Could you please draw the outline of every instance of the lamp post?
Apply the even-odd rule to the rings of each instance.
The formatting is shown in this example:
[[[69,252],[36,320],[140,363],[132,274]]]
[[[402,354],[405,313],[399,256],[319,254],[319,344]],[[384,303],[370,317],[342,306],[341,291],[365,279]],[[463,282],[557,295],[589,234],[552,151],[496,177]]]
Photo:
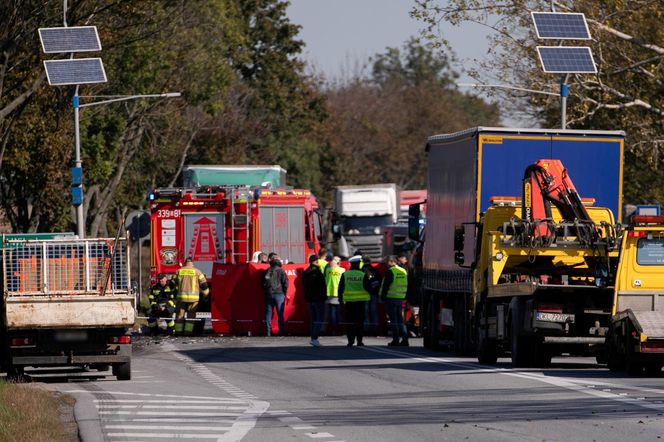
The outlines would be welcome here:
[[[79,109],[82,108],[136,99],[153,98],[171,98],[180,97],[182,93],[174,92],[155,94],[115,95],[107,96],[79,96],[78,93],[79,86],[77,85],[72,102],[74,110],[75,142],[75,166],[72,172],[72,202],[76,209],[77,234],[79,238],[85,238],[85,218],[84,213],[82,180],[83,176],[80,143],[80,116]],[[82,98],[86,99],[107,98],[102,100],[85,103],[79,102]]]

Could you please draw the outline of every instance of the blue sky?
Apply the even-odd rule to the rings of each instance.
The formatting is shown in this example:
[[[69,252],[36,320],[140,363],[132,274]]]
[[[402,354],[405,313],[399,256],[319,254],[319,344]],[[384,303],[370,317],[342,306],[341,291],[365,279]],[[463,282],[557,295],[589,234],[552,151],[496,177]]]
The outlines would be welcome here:
[[[306,44],[303,56],[316,71],[324,74],[331,79],[342,77],[356,72],[358,65],[365,63],[370,56],[384,51],[386,47],[400,47],[412,36],[418,36],[422,23],[410,18],[409,13],[414,3],[409,0],[292,0],[288,12],[291,22],[301,25],[300,37]],[[461,62],[469,68],[472,64],[472,58],[482,58],[487,51],[486,32],[483,27],[469,25],[463,28],[448,27],[444,30]],[[459,81],[467,81],[468,77],[462,77]]]

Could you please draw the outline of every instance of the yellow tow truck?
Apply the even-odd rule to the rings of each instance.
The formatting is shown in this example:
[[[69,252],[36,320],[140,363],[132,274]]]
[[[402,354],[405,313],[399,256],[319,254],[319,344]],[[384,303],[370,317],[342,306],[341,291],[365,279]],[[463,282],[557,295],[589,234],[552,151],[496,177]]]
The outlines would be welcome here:
[[[632,217],[631,222],[624,232],[621,245],[619,262],[616,274],[612,315],[606,340],[607,360],[609,368],[614,371],[624,370],[633,376],[645,372],[650,375],[659,374],[664,364],[664,216],[652,216],[638,215]]]

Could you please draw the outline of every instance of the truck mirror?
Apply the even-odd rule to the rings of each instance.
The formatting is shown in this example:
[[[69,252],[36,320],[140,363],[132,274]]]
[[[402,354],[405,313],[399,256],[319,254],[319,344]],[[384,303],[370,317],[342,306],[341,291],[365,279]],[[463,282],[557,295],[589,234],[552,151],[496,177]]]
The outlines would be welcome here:
[[[454,259],[455,263],[460,266],[461,266],[464,264],[465,260],[464,253],[460,251],[457,251],[455,254]]]
[[[335,239],[339,239],[341,236],[341,226],[338,224],[333,224],[332,227],[332,232]]]
[[[419,241],[420,237],[420,204],[414,204],[409,206],[408,215],[408,238],[415,241]]]
[[[454,236],[454,250],[457,251],[462,252],[464,249],[465,229],[463,225],[459,225],[455,227]]]

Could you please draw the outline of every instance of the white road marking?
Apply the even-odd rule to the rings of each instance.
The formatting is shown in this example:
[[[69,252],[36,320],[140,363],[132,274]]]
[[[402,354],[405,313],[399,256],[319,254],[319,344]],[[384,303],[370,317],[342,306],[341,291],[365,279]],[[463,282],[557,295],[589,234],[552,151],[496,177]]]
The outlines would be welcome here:
[[[316,427],[312,425],[294,425],[290,427],[295,430],[309,430],[316,429]]]
[[[215,404],[236,403],[240,402],[235,399],[230,399],[226,400],[222,399],[214,400],[189,400],[157,399],[153,400],[143,399],[134,400],[136,399],[97,399],[93,401],[96,403],[147,403],[170,404]]]
[[[335,437],[331,434],[326,432],[321,432],[319,433],[305,433],[308,437],[317,439],[320,438],[330,438]]]
[[[98,414],[103,415],[129,415],[152,416],[185,416],[198,417],[196,416],[207,417],[220,416],[227,417],[231,416],[240,417],[237,413],[209,412],[173,412],[145,411],[105,411],[101,410],[103,411],[98,411]]]
[[[240,403],[246,403],[246,401],[232,398],[220,398],[212,396],[198,396],[182,395],[166,394],[144,393],[139,393],[119,391],[108,391],[104,390],[97,393],[109,394],[116,396],[121,396],[123,395],[141,397],[164,398],[175,398],[176,400],[183,399],[198,399],[209,400],[230,401],[234,401]],[[68,390],[64,393],[95,393],[88,390]]]
[[[207,426],[191,425],[121,425],[105,425],[104,428],[109,429],[116,429],[139,430],[179,430],[181,431],[186,430],[211,431],[229,430],[230,427]]]
[[[145,438],[180,439],[201,439],[205,438],[210,439],[217,439],[221,436],[217,433],[206,434],[200,433],[193,434],[187,433],[148,433],[139,432],[135,433],[108,433],[107,436],[110,437],[121,437],[128,438],[141,437]]]
[[[215,405],[186,405],[186,408],[179,405],[171,405],[149,404],[146,405],[142,404],[120,405],[96,404],[96,408],[107,409],[156,409],[160,410],[169,409],[174,409],[181,410],[184,408],[187,410],[243,410],[247,407],[237,406]]]
[[[218,423],[231,424],[236,421],[233,419],[206,419],[195,417],[190,417],[185,419],[179,418],[134,418],[128,419],[124,418],[118,419],[109,418],[104,420],[104,422],[135,422],[158,423],[179,423],[183,424],[198,423]]]
[[[637,400],[633,398],[626,397],[611,392],[611,388],[606,388],[600,391],[594,388],[588,388],[581,379],[572,380],[549,376],[544,374],[525,372],[512,369],[497,368],[479,364],[474,364],[445,358],[420,356],[414,357],[412,354],[400,351],[370,347],[364,347],[365,351],[369,351],[401,357],[409,358],[416,361],[437,363],[449,366],[467,369],[472,369],[476,372],[495,373],[507,376],[517,377],[541,382],[592,396],[613,400],[617,402],[626,403],[639,407],[657,411],[664,412],[664,408],[661,404]],[[614,389],[623,388],[643,392],[653,392],[664,393],[664,390],[652,389],[633,386],[618,385],[602,382],[601,386],[610,386]]]

